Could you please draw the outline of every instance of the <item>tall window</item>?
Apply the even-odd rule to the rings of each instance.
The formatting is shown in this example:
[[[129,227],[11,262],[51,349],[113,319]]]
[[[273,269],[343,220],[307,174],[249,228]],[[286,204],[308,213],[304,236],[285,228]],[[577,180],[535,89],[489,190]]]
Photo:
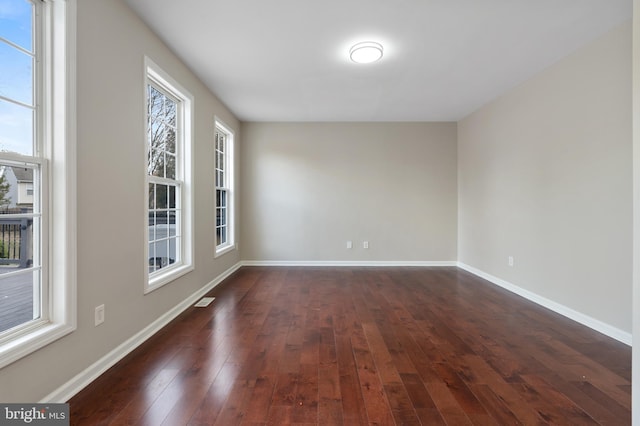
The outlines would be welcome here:
[[[3,0],[0,11],[0,367],[72,331],[75,327],[75,270],[75,212],[73,208],[75,196],[75,157],[72,96],[75,64],[70,61],[75,29],[67,19],[69,9],[75,8],[75,0]]]
[[[216,254],[221,254],[233,248],[234,248],[233,207],[233,133],[224,125],[216,120],[215,141],[215,176],[216,198]]]
[[[174,81],[147,58],[146,112],[147,150],[147,214],[148,236],[148,263],[149,289],[161,285],[192,268],[191,263],[190,196],[191,110],[191,96]]]
[[[46,285],[42,272],[42,250],[46,245],[46,235],[41,234],[42,203],[41,184],[44,159],[41,136],[37,123],[41,111],[38,107],[40,94],[37,82],[38,65],[41,48],[37,39],[36,4],[22,0],[10,2],[14,9],[12,15],[4,16],[0,26],[0,60],[3,64],[0,73],[0,116],[9,116],[11,120],[0,120],[1,131],[0,136],[0,333],[46,317],[46,312],[42,312],[43,304],[42,289]],[[36,190],[36,194],[26,201],[27,185]]]

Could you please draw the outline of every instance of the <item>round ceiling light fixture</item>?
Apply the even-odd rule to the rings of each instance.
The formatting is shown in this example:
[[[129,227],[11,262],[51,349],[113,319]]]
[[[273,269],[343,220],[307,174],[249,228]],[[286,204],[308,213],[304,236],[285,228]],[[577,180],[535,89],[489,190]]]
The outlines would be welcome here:
[[[382,45],[376,42],[368,41],[358,43],[351,47],[350,52],[350,58],[353,62],[360,63],[371,63],[377,61],[382,58],[383,54],[383,49]]]

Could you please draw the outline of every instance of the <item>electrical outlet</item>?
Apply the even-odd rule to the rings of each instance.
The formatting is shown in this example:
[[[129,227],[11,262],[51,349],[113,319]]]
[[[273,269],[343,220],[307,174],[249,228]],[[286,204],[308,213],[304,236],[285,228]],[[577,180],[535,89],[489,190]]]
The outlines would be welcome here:
[[[103,304],[98,306],[95,309],[95,326],[97,326],[101,324],[105,321],[105,305]]]
[[[508,259],[508,265],[512,267],[513,265],[514,267],[514,260],[513,256],[509,256]]]
[[[351,241],[347,241],[346,244],[346,248],[348,249],[352,249],[353,247],[353,242]]]
[[[363,247],[364,249],[368,249],[369,247],[369,243],[368,241],[364,241],[363,243]]]

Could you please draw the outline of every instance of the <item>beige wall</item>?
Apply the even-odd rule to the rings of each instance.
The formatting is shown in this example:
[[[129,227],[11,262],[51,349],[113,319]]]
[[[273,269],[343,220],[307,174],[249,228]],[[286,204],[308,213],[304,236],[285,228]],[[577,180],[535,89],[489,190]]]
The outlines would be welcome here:
[[[456,123],[242,123],[243,143],[241,154],[243,214],[241,220],[243,260],[270,261],[456,261]],[[346,240],[354,241],[354,249],[346,249]],[[368,250],[361,248],[364,240],[371,242]]]
[[[459,204],[458,249],[459,261],[626,332],[631,333],[632,209],[631,108],[631,24],[625,24],[587,46],[459,122],[458,130],[459,168]],[[508,256],[514,256],[514,267],[508,267]]]
[[[213,149],[214,114],[238,131],[239,123],[194,76],[137,18],[121,1],[79,0],[78,4],[77,61],[78,247],[78,330],[66,337],[0,370],[0,402],[38,401],[82,371],[237,262],[240,256],[235,251],[213,261],[214,246]],[[143,296],[145,212],[143,198],[145,190],[143,56],[148,56],[195,96],[195,228],[195,270],[172,283]],[[106,322],[94,328],[94,306],[106,304]]]

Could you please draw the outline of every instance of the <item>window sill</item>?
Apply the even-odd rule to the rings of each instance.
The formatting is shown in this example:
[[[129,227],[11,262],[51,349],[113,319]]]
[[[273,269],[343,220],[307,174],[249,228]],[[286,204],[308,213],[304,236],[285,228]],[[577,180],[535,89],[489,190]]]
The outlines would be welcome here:
[[[149,279],[147,284],[145,287],[144,294],[147,294],[165,285],[190,272],[194,270],[194,266],[191,264],[187,265],[184,265],[172,268],[164,273],[153,277]]]
[[[214,258],[217,258],[227,253],[235,250],[237,245],[233,244],[229,244],[231,245],[226,245],[219,248],[216,248],[216,250]]]
[[[30,331],[26,331],[23,335],[14,338],[0,345],[0,368],[1,368],[55,341],[72,332],[77,328],[74,325],[61,323],[44,323],[39,326],[37,326]]]

